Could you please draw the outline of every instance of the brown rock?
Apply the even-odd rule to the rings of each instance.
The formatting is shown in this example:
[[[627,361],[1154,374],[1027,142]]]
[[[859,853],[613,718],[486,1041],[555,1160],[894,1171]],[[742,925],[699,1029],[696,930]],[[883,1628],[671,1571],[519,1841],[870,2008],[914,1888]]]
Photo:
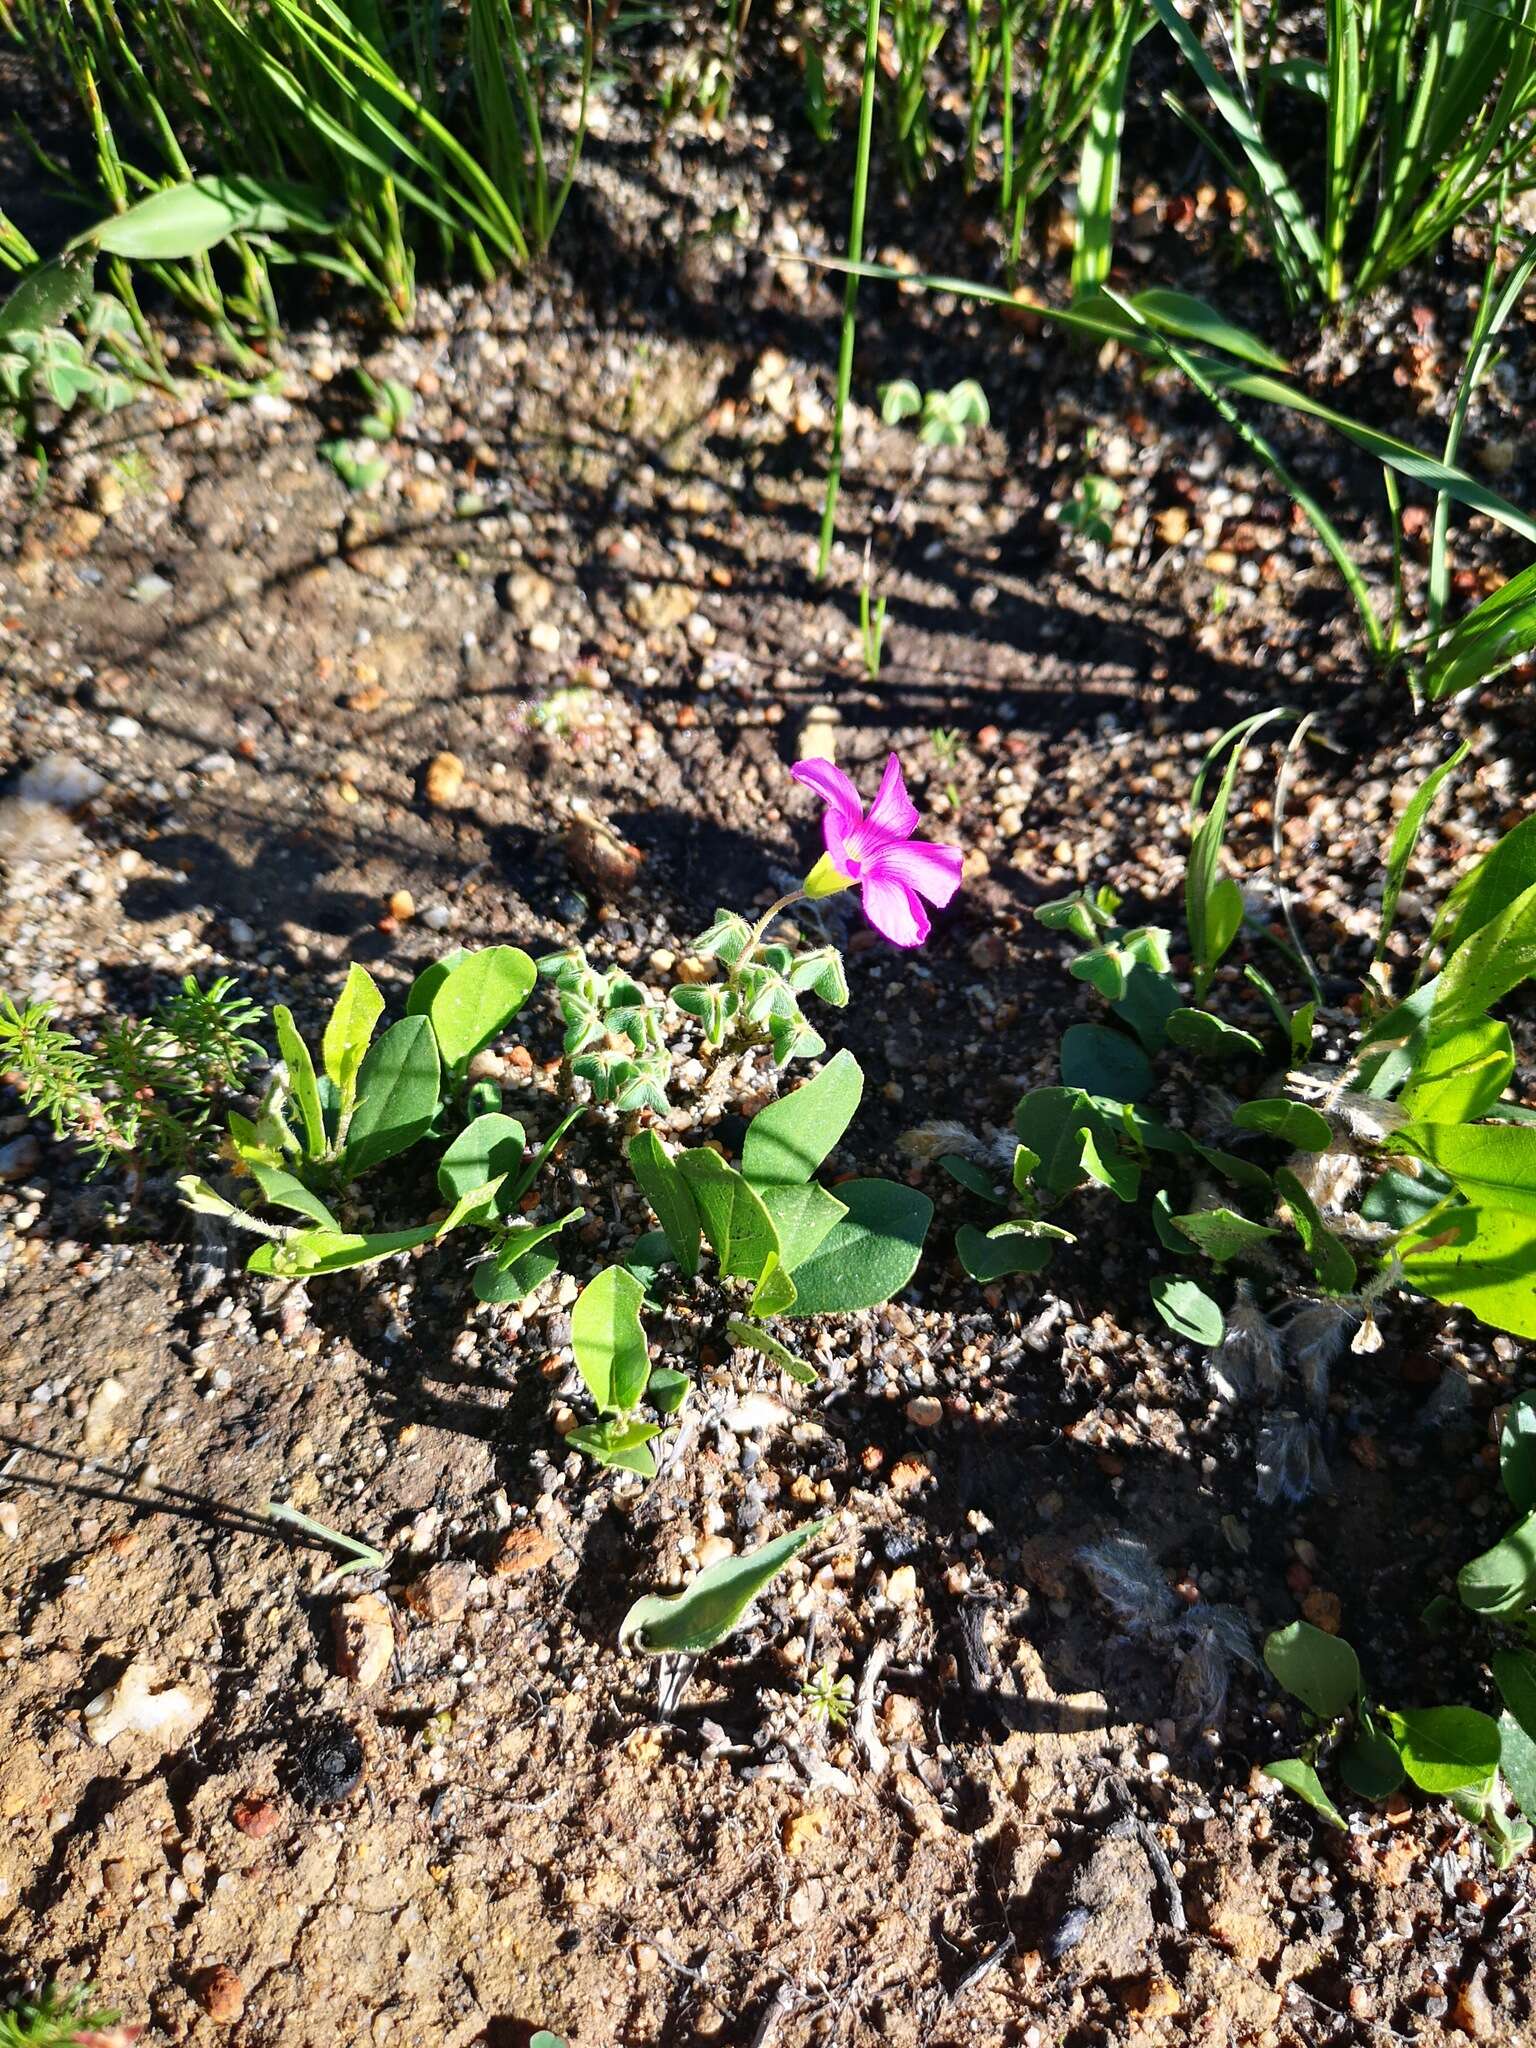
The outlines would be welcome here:
[[[1212,1937],[1241,1961],[1250,1964],[1268,1961],[1279,1951],[1284,1937],[1271,1912],[1262,1887],[1251,1870],[1223,1869],[1215,1897],[1208,1904],[1203,1915],[1206,1927]]]
[[[1154,1975],[1130,1988],[1126,1999],[1130,2010],[1149,2020],[1170,2017],[1181,2010],[1181,1996],[1176,1986],[1166,1976]]]
[[[383,1679],[394,1655],[394,1633],[389,1609],[382,1597],[367,1592],[339,1602],[331,1611],[338,1673],[362,1689],[368,1689]]]
[[[462,1562],[442,1562],[431,1567],[404,1590],[402,1598],[406,1607],[419,1618],[432,1623],[449,1623],[461,1620],[466,1610],[473,1577],[472,1567]]]
[[[263,1840],[276,1829],[280,1820],[280,1810],[272,1800],[263,1798],[249,1798],[237,1801],[232,1811],[233,1824],[239,1832],[254,1840]]]
[[[200,1971],[195,1980],[194,1989],[199,2005],[216,2024],[229,2025],[239,2020],[244,2012],[244,1988],[238,1976],[225,1965],[219,1964]]]
[[[1474,2039],[1491,2039],[1497,2035],[1498,2019],[1484,1986],[1485,1965],[1480,1963],[1472,1975],[1459,1988],[1451,2007],[1449,2018],[1452,2027]]]
[[[559,1551],[559,1544],[543,1530],[534,1524],[506,1530],[497,1540],[491,1559],[491,1569],[496,1576],[506,1578],[523,1578],[537,1572],[553,1560]]]
[[[580,878],[601,896],[622,898],[633,887],[645,859],[640,850],[625,841],[605,823],[590,815],[575,818],[566,833],[564,848],[567,859]]]
[[[423,776],[423,789],[427,802],[437,808],[451,808],[458,802],[465,780],[465,766],[457,755],[445,751],[437,754],[427,763]]]
[[[1307,1621],[1327,1634],[1338,1635],[1342,1625],[1342,1602],[1337,1594],[1314,1587],[1302,1600],[1302,1612]]]

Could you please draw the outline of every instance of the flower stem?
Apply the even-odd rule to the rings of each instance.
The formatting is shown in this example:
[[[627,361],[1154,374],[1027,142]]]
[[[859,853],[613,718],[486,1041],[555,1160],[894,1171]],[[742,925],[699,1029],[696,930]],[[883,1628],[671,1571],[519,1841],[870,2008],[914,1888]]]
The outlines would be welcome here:
[[[771,905],[751,931],[747,944],[731,968],[730,980],[735,980],[741,970],[750,963],[762,942],[765,932],[777,916],[795,904],[808,899],[806,889],[798,887],[781,897]]]

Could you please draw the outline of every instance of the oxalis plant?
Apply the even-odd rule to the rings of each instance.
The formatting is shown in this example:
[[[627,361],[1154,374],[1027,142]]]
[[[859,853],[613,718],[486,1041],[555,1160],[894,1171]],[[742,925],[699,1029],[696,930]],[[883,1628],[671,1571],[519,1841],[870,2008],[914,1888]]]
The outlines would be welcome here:
[[[1346,1348],[1368,1355],[1383,1343],[1378,1319],[1403,1290],[1468,1308],[1494,1329],[1536,1336],[1536,1109],[1505,1098],[1516,1064],[1508,1025],[1492,1012],[1536,973],[1536,818],[1511,830],[1451,892],[1403,999],[1386,993],[1379,966],[1364,982],[1361,1017],[1322,1011],[1317,993],[1292,1010],[1253,959],[1214,995],[1215,973],[1239,938],[1278,953],[1290,973],[1311,974],[1301,954],[1256,919],[1219,860],[1240,748],[1261,721],[1249,720],[1219,741],[1196,788],[1185,900],[1189,974],[1174,973],[1169,930],[1121,924],[1113,891],[1082,892],[1036,913],[1079,948],[1068,969],[1105,1001],[1110,1021],[1074,1024],[1062,1035],[1057,1083],[1028,1091],[1015,1110],[1009,1191],[996,1186],[996,1154],[967,1139],[941,1158],[948,1173],[1005,1219],[961,1226],[955,1248],[971,1276],[985,1282],[1043,1271],[1094,1215],[1088,1200],[1116,1202],[1143,1221],[1158,1270],[1150,1282],[1151,1304],[1175,1334],[1207,1349],[1217,1390],[1264,1404],[1258,1439],[1260,1497],[1299,1499],[1324,1477],[1322,1435],[1331,1369]],[[1462,747],[1415,794],[1387,849],[1378,963],[1383,962],[1402,881],[1431,802],[1466,752]],[[1206,772],[1231,748],[1211,806],[1199,809]]]
[[[456,951],[418,974],[407,996],[405,1014],[381,1032],[385,999],[366,969],[353,963],[324,1029],[318,1066],[286,1006],[275,1006],[272,1017],[280,1059],[254,1118],[230,1111],[227,1142],[242,1202],[191,1175],[179,1183],[187,1207],[261,1235],[247,1270],[296,1279],[363,1266],[473,1226],[490,1235],[491,1255],[475,1269],[474,1290],[481,1301],[523,1301],[556,1270],[557,1260],[539,1248],[585,1213],[579,1209],[541,1223],[520,1221],[521,1204],[581,1107],[571,1108],[535,1151],[520,1120],[501,1111],[496,1085],[469,1079],[470,1064],[518,1015],[537,981],[534,961],[518,948],[501,946],[479,951]],[[361,1183],[423,1142],[442,1143],[434,1178],[446,1209],[431,1219],[385,1230],[352,1228]],[[298,1225],[268,1219],[268,1210],[299,1216]]]
[[[636,1130],[627,1144],[628,1163],[661,1227],[639,1239],[626,1263],[600,1271],[584,1288],[573,1307],[571,1341],[577,1366],[598,1413],[568,1440],[601,1462],[651,1476],[656,1470],[653,1443],[686,1402],[690,1383],[673,1367],[652,1368],[641,1310],[665,1267],[689,1284],[699,1282],[707,1246],[725,1303],[725,1332],[734,1344],[756,1350],[801,1382],[816,1375],[772,1327],[781,1320],[855,1311],[884,1302],[911,1281],[933,1212],[927,1195],[889,1179],[852,1179],[827,1187],[816,1176],[848,1128],[863,1096],[863,1071],[845,1049],[802,1086],[761,1109],[747,1127],[738,1164],[709,1144],[673,1152],[655,1129]],[[722,1042],[732,1030],[763,1035],[785,1058],[823,1047],[797,1014],[794,958],[766,940],[774,921],[796,905],[857,885],[871,923],[898,946],[920,945],[930,929],[923,901],[947,904],[960,883],[960,852],[912,839],[917,819],[894,754],[867,814],[849,778],[827,761],[803,762],[793,773],[824,800],[826,852],[800,886],[775,902],[753,927],[723,911],[705,938],[727,970],[724,982],[676,991],[674,1001],[693,993],[707,1041]],[[846,995],[838,956],[799,964]]]
[[[1408,1782],[1429,1793],[1450,1797],[1460,1814],[1481,1827],[1501,1869],[1531,1845],[1536,1824],[1536,1393],[1526,1392],[1508,1406],[1499,1434],[1499,1469],[1504,1490],[1518,1518],[1499,1541],[1463,1567],[1456,1582],[1460,1606],[1479,1631],[1478,1650],[1488,1666],[1503,1710],[1497,1717],[1464,1704],[1393,1713],[1366,1699],[1357,1655],[1348,1644],[1301,1621],[1275,1632],[1265,1641],[1264,1660],[1275,1677],[1308,1710],[1308,1738],[1300,1756],[1274,1762],[1267,1770],[1331,1824],[1343,1829],[1346,1820],[1324,1784],[1324,1770],[1359,1797],[1380,1801]],[[1425,1611],[1424,1623],[1437,1631],[1449,1626],[1454,1604],[1437,1598]]]

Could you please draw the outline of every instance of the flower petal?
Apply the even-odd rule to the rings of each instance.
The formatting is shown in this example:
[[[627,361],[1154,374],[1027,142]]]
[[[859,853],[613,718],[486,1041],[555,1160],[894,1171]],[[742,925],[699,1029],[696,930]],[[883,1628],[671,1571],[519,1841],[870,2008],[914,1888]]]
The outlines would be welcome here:
[[[864,867],[865,877],[890,878],[909,890],[920,894],[937,906],[944,907],[950,902],[961,883],[964,857],[960,849],[945,845],[913,840],[885,846],[869,856]]]
[[[922,944],[930,930],[929,921],[917,896],[902,882],[889,875],[874,875],[864,878],[861,891],[862,908],[871,925],[893,944],[902,947],[914,947]]]
[[[822,759],[812,759],[797,764],[792,770],[792,778],[815,791],[829,807],[828,823],[835,817],[843,835],[851,834],[863,820],[863,809],[856,789],[846,774],[829,761]]]
[[[894,751],[889,756],[879,790],[869,812],[869,823],[885,835],[898,839],[909,838],[919,822],[919,816],[906,791],[901,763]]]

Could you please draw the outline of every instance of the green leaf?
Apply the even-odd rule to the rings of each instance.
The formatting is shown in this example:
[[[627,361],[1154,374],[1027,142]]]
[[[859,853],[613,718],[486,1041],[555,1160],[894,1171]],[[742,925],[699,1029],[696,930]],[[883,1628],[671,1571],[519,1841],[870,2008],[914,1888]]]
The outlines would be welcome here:
[[[1432,1124],[1470,1123],[1492,1111],[1509,1084],[1514,1070],[1514,1050],[1507,1025],[1484,1016],[1457,1031],[1431,1033],[1420,1051],[1398,1101],[1412,1119]]]
[[[620,1266],[602,1270],[580,1293],[571,1312],[571,1343],[580,1375],[599,1410],[628,1414],[640,1401],[649,1375],[649,1357],[640,1312],[644,1290],[634,1276]]]
[[[506,1270],[523,1261],[530,1252],[560,1231],[583,1218],[587,1211],[579,1206],[558,1217],[540,1223],[512,1225],[506,1229],[496,1245],[495,1264]]]
[[[1302,1620],[1270,1633],[1263,1648],[1264,1663],[1278,1682],[1320,1720],[1328,1723],[1354,1711],[1361,1692],[1361,1674],[1357,1656],[1350,1644]]]
[[[493,1179],[509,1180],[520,1168],[526,1147],[526,1134],[519,1120],[499,1112],[488,1112],[472,1120],[445,1151],[437,1169],[437,1184],[442,1194],[452,1202]]]
[[[1231,878],[1219,878],[1219,861],[1235,779],[1247,743],[1266,724],[1276,718],[1293,716],[1286,708],[1280,707],[1246,718],[1223,734],[1208,752],[1192,793],[1191,808],[1198,806],[1206,774],[1224,747],[1229,750],[1225,769],[1210,808],[1194,827],[1186,872],[1186,917],[1194,966],[1196,995],[1202,997],[1216,967],[1242,925],[1243,908],[1241,890]]]
[[[18,285],[0,305],[0,337],[27,332],[41,332],[57,327],[90,298],[94,279],[94,257],[89,251],[67,252],[52,260],[35,266],[23,275]]]
[[[385,1006],[383,997],[368,971],[356,963],[351,964],[326,1026],[322,1043],[323,1070],[338,1092],[344,1117],[353,1106],[360,1067]]]
[[[1191,1149],[1216,1172],[1236,1186],[1256,1193],[1269,1194],[1272,1190],[1272,1177],[1255,1162],[1220,1148],[1194,1143]]]
[[[1179,1275],[1159,1275],[1150,1282],[1149,1292],[1155,1309],[1167,1326],[1188,1341],[1211,1348],[1220,1343],[1224,1330],[1224,1318],[1218,1303],[1194,1280]]]
[[[1327,1227],[1314,1201],[1296,1175],[1283,1166],[1275,1174],[1275,1188],[1289,1208],[1297,1231],[1311,1260],[1320,1285],[1331,1294],[1353,1293],[1357,1277],[1356,1261],[1336,1234]]]
[[[464,948],[455,948],[439,960],[422,969],[414,979],[408,992],[405,1010],[407,1016],[428,1015],[432,1000],[453,968],[470,956]]]
[[[609,1417],[595,1424],[584,1425],[569,1432],[564,1441],[584,1451],[602,1465],[630,1470],[645,1478],[654,1477],[657,1469],[649,1441],[662,1433],[659,1424],[622,1417]]]
[[[1505,1707],[1527,1736],[1536,1742],[1536,1653],[1528,1649],[1500,1649],[1494,1651],[1490,1661],[1495,1682]]]
[[[755,1316],[773,1316],[789,1312],[795,1303],[797,1292],[793,1279],[785,1268],[778,1253],[771,1253],[755,1286],[750,1303],[750,1311]]]
[[[1112,264],[1114,219],[1120,179],[1121,141],[1129,70],[1140,24],[1140,9],[1126,7],[1115,26],[1113,48],[1099,75],[1088,104],[1079,161],[1077,196],[1077,229],[1074,241],[1071,278],[1074,297],[1104,282]]]
[[[1500,1718],[1500,1769],[1517,1805],[1528,1821],[1536,1823],[1536,1741],[1512,1712],[1506,1712]]]
[[[1499,1447],[1500,1473],[1505,1492],[1516,1509],[1525,1512],[1536,1510],[1536,1391],[1518,1395],[1510,1406],[1501,1431]]]
[[[1457,622],[1443,642],[1425,660],[1418,683],[1426,702],[1435,704],[1483,682],[1536,647],[1536,565],[1529,565]]]
[[[997,1190],[992,1176],[961,1155],[950,1154],[940,1157],[936,1164],[954,1181],[979,1198],[996,1207],[1006,1206],[1006,1198]],[[1026,1154],[1038,1166],[1038,1159]]]
[[[628,1143],[627,1156],[632,1172],[661,1224],[680,1270],[689,1278],[696,1276],[699,1267],[701,1228],[698,1210],[688,1185],[655,1131],[647,1129],[637,1133]]]
[[[1456,947],[1437,978],[1430,1018],[1431,1035],[1443,1036],[1473,1024],[1508,992],[1536,973],[1536,887],[1535,883],[1515,897]]]
[[[657,1367],[652,1370],[646,1387],[646,1397],[657,1414],[670,1416],[680,1411],[688,1396],[692,1383],[686,1374],[673,1368]]]
[[[1380,1802],[1400,1788],[1405,1776],[1403,1762],[1396,1745],[1386,1734],[1375,1728],[1361,1728],[1340,1749],[1337,1759],[1340,1774],[1347,1786],[1360,1797]]]
[[[1226,315],[1199,298],[1174,290],[1153,287],[1134,296],[1135,309],[1159,331],[1199,342],[1261,367],[1283,374],[1290,368],[1287,362],[1250,331],[1231,321]]]
[[[1498,1724],[1488,1715],[1467,1707],[1443,1707],[1388,1714],[1387,1720],[1409,1779],[1422,1790],[1440,1795],[1490,1785],[1499,1765],[1501,1744]]]
[[[283,233],[297,226],[324,229],[329,225],[299,188],[267,186],[247,177],[202,179],[167,187],[86,230],[75,243],[93,243],[107,253],[137,261],[173,261],[202,255],[233,234],[246,232]]]
[[[247,1271],[292,1277],[324,1275],[367,1265],[431,1242],[440,1234],[438,1225],[426,1224],[402,1231],[385,1233],[351,1233],[325,1228],[296,1232],[281,1242],[268,1242],[258,1246],[247,1263]]]
[[[558,1259],[533,1250],[502,1267],[495,1259],[483,1262],[474,1268],[473,1290],[477,1300],[491,1304],[511,1303],[522,1304],[558,1269]]]
[[[713,1150],[701,1146],[683,1153],[676,1163],[696,1204],[704,1233],[716,1255],[721,1276],[759,1280],[771,1256],[781,1256],[781,1248],[771,1216],[756,1191]]]
[[[1394,1135],[1394,1146],[1409,1150],[1450,1177],[1470,1203],[1536,1217],[1536,1127],[1518,1124],[1414,1123],[1403,1126]]]
[[[1536,883],[1536,814],[1531,814],[1509,830],[1453,889],[1437,921],[1437,931],[1446,930],[1446,954],[1451,954]]]
[[[766,1186],[759,1191],[777,1232],[784,1270],[791,1274],[815,1252],[832,1228],[847,1213],[846,1206],[818,1183]]]
[[[1079,1024],[1069,1027],[1062,1037],[1059,1054],[1063,1085],[1123,1102],[1140,1100],[1151,1092],[1155,1080],[1150,1062],[1135,1041],[1123,1033],[1103,1025]]]
[[[1120,1201],[1132,1205],[1138,1198],[1142,1174],[1141,1166],[1123,1153],[1117,1143],[1100,1127],[1088,1126],[1081,1131],[1083,1172],[1091,1179],[1111,1189]]]
[[[1166,1035],[1172,1043],[1201,1057],[1228,1060],[1264,1053],[1263,1043],[1250,1033],[1228,1023],[1206,1011],[1185,1007],[1172,1010],[1166,1021]]]
[[[1314,1767],[1300,1759],[1286,1759],[1264,1766],[1263,1774],[1279,1782],[1299,1797],[1332,1826],[1347,1832],[1347,1822],[1325,1790]]]
[[[1378,938],[1374,957],[1379,963],[1385,956],[1386,948],[1395,920],[1396,910],[1406,872],[1430,807],[1441,786],[1463,761],[1469,750],[1469,742],[1463,741],[1450,756],[1427,776],[1406,807],[1395,829],[1388,852]]]
[[[450,968],[430,997],[428,1013],[445,1065],[459,1071],[505,1027],[524,1005],[538,978],[533,960],[518,948],[502,946],[467,954]]]
[[[970,1225],[962,1225],[956,1232],[955,1244],[956,1252],[967,1274],[980,1284],[988,1284],[1006,1277],[1037,1274],[1045,1270],[1054,1257],[1059,1241],[1072,1241],[1069,1233],[1052,1229],[1035,1234],[1008,1233],[1003,1225],[985,1233]]]
[[[1325,1153],[1334,1143],[1331,1127],[1321,1114],[1310,1106],[1285,1098],[1264,1098],[1242,1104],[1233,1115],[1233,1124],[1238,1129],[1264,1133],[1298,1150]]]
[[[253,1161],[250,1170],[267,1204],[284,1208],[305,1216],[325,1230],[340,1234],[343,1227],[326,1205],[293,1175],[284,1169]]]
[[[1279,1234],[1273,1228],[1254,1223],[1239,1212],[1223,1207],[1173,1215],[1172,1221],[1205,1255],[1218,1265],[1246,1256]]]
[[[632,1605],[621,1624],[619,1641],[650,1654],[705,1654],[736,1629],[752,1602],[784,1567],[822,1533],[828,1524],[820,1519],[788,1533],[743,1556],[726,1558],[702,1571],[682,1593],[674,1597],[645,1596]]]
[[[1457,1577],[1458,1592],[1465,1607],[1482,1614],[1509,1614],[1536,1603],[1536,1511],[1528,1512],[1499,1542],[1463,1567]]]
[[[859,1106],[863,1089],[863,1074],[852,1053],[840,1051],[815,1077],[760,1111],[749,1124],[742,1152],[742,1174],[755,1187],[804,1183],[840,1141]]]
[[[1068,1193],[1083,1180],[1083,1126],[1093,1118],[1086,1093],[1079,1089],[1056,1087],[1034,1090],[1024,1096],[1014,1112],[1015,1135],[1039,1157],[1033,1177],[1041,1185],[1057,1195]]]
[[[907,1285],[916,1269],[933,1211],[932,1201],[921,1192],[888,1180],[874,1179],[839,1183],[838,1197],[848,1212],[834,1224],[814,1253],[793,1271],[797,1292],[794,1315],[849,1311],[881,1305]]]
[[[437,1114],[440,1094],[440,1067],[436,1042],[427,1018],[409,1015],[392,1025],[366,1054],[357,1077],[357,1103],[347,1135],[344,1166],[351,1178],[408,1149],[428,1132]]]
[[[800,1384],[814,1384],[818,1377],[816,1371],[792,1352],[778,1339],[760,1325],[747,1319],[738,1318],[727,1321],[726,1332],[734,1343],[758,1351]]]
[[[1385,1224],[1395,1231],[1406,1231],[1439,1206],[1451,1189],[1450,1183],[1430,1168],[1425,1179],[1394,1171],[1383,1174],[1372,1185],[1362,1200],[1360,1213],[1365,1220]]]
[[[272,1011],[279,1052],[287,1069],[289,1095],[298,1108],[303,1128],[305,1157],[311,1160],[323,1159],[327,1150],[327,1139],[323,1114],[312,1057],[297,1030],[288,1006],[277,1004]]]
[[[1467,1205],[1436,1209],[1400,1238],[1398,1248],[1407,1281],[1430,1298],[1467,1307],[1493,1328],[1536,1339],[1536,1216],[1489,1207]]]

